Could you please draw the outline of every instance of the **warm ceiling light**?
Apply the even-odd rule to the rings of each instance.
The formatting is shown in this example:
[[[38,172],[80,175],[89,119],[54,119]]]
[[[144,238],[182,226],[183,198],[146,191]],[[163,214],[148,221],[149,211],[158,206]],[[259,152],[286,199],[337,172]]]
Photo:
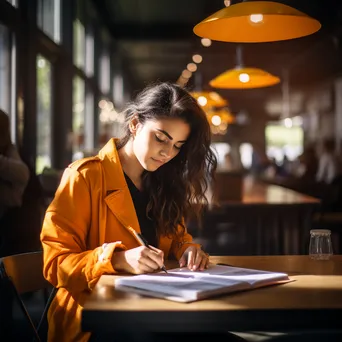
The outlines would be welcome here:
[[[315,33],[322,27],[319,21],[289,6],[277,2],[265,1],[245,1],[224,8],[205,19],[196,25],[193,30],[196,35],[218,41],[233,42],[243,42],[247,43],[280,41],[302,37]]]
[[[207,111],[206,113],[209,120],[212,121],[212,117],[215,116],[215,115],[220,117],[221,121],[226,123],[229,124],[233,123],[235,120],[234,116],[233,115],[228,109],[224,108],[222,109],[213,111],[211,110]]]
[[[183,69],[181,76],[184,78],[189,79],[192,75],[192,74],[189,70],[185,69],[184,71]]]
[[[238,77],[239,77],[239,79],[242,83],[246,83],[249,82],[250,78],[249,74],[242,72],[244,73],[240,73]]]
[[[209,47],[211,44],[211,40],[207,38],[203,38],[202,37],[201,42],[204,47]]]
[[[204,107],[207,103],[208,102],[206,97],[204,96],[199,96],[197,99],[197,101],[199,105]]]
[[[261,23],[263,20],[263,15],[261,14],[251,14],[249,18],[249,20],[253,23]]]
[[[223,98],[217,93],[213,91],[208,92],[204,91],[200,91],[196,92],[192,92],[190,93],[198,102],[201,106],[212,107],[220,107],[228,105],[228,101]],[[201,99],[204,98],[206,101],[206,103],[202,104],[204,101]],[[203,101],[201,104],[199,101]]]
[[[219,126],[221,123],[221,119],[219,115],[213,115],[211,119],[212,124],[215,126]]]
[[[270,86],[274,85],[280,82],[280,78],[269,73],[263,70],[255,68],[234,68],[236,69],[231,69],[223,73],[210,81],[209,85],[215,88],[230,89],[237,89],[258,88]]]
[[[191,72],[195,72],[197,69],[197,65],[194,63],[191,63],[187,64],[187,69]]]
[[[194,54],[192,58],[193,62],[194,62],[198,64],[202,62],[202,60],[203,60],[201,55],[197,54],[195,56]]]

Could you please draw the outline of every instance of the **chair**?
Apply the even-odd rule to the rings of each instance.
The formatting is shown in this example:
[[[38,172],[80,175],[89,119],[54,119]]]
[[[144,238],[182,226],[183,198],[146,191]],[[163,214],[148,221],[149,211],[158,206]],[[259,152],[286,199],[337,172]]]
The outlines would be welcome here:
[[[4,257],[0,259],[0,281],[7,286],[5,288],[11,291],[8,295],[13,297],[18,303],[32,331],[34,337],[33,341],[40,342],[44,340],[42,337],[42,327],[47,324],[47,311],[54,296],[57,291],[43,276],[43,254],[41,250],[36,252],[24,253]],[[22,298],[23,294],[35,292],[40,290],[44,290],[45,306],[38,325],[34,324],[32,319],[29,314]]]

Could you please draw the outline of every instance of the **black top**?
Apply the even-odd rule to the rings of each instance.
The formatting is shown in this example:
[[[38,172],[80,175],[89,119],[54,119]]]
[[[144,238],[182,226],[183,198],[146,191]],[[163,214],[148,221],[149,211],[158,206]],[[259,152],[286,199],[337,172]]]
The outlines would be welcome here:
[[[124,174],[134,205],[137,215],[142,235],[143,235],[150,245],[158,248],[158,239],[157,241],[155,222],[146,216],[146,210],[149,199],[147,193],[138,189],[134,184],[130,178],[125,174]]]

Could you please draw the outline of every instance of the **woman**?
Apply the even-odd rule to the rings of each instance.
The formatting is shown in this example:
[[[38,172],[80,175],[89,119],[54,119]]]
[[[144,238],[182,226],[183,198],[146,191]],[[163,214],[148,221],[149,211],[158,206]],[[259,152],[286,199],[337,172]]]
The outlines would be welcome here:
[[[41,237],[44,253],[44,274],[47,280],[59,289],[49,311],[49,341],[89,341],[90,333],[81,333],[80,315],[85,296],[95,285],[101,275],[125,272],[136,274],[158,271],[166,258],[177,258],[181,267],[186,265],[190,270],[203,270],[208,264],[208,257],[198,244],[192,243],[192,238],[186,231],[184,223],[190,213],[194,203],[206,203],[205,194],[208,180],[216,169],[216,159],[210,148],[210,129],[205,114],[194,99],[181,87],[167,83],[161,83],[147,88],[139,94],[135,102],[131,103],[125,111],[125,135],[121,140],[111,139],[96,156],[74,162],[65,171],[54,199],[46,212]],[[149,248],[140,245],[131,233],[130,228],[142,233],[153,247]],[[201,214],[197,208],[197,218]]]

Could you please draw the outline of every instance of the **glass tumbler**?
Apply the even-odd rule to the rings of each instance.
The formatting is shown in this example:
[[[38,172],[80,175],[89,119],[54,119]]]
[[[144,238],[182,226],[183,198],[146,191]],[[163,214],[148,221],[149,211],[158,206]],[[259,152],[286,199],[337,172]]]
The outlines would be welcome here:
[[[310,258],[316,260],[329,260],[333,253],[332,247],[331,236],[331,231],[326,229],[313,229],[315,230],[310,230],[310,235],[309,254]]]

